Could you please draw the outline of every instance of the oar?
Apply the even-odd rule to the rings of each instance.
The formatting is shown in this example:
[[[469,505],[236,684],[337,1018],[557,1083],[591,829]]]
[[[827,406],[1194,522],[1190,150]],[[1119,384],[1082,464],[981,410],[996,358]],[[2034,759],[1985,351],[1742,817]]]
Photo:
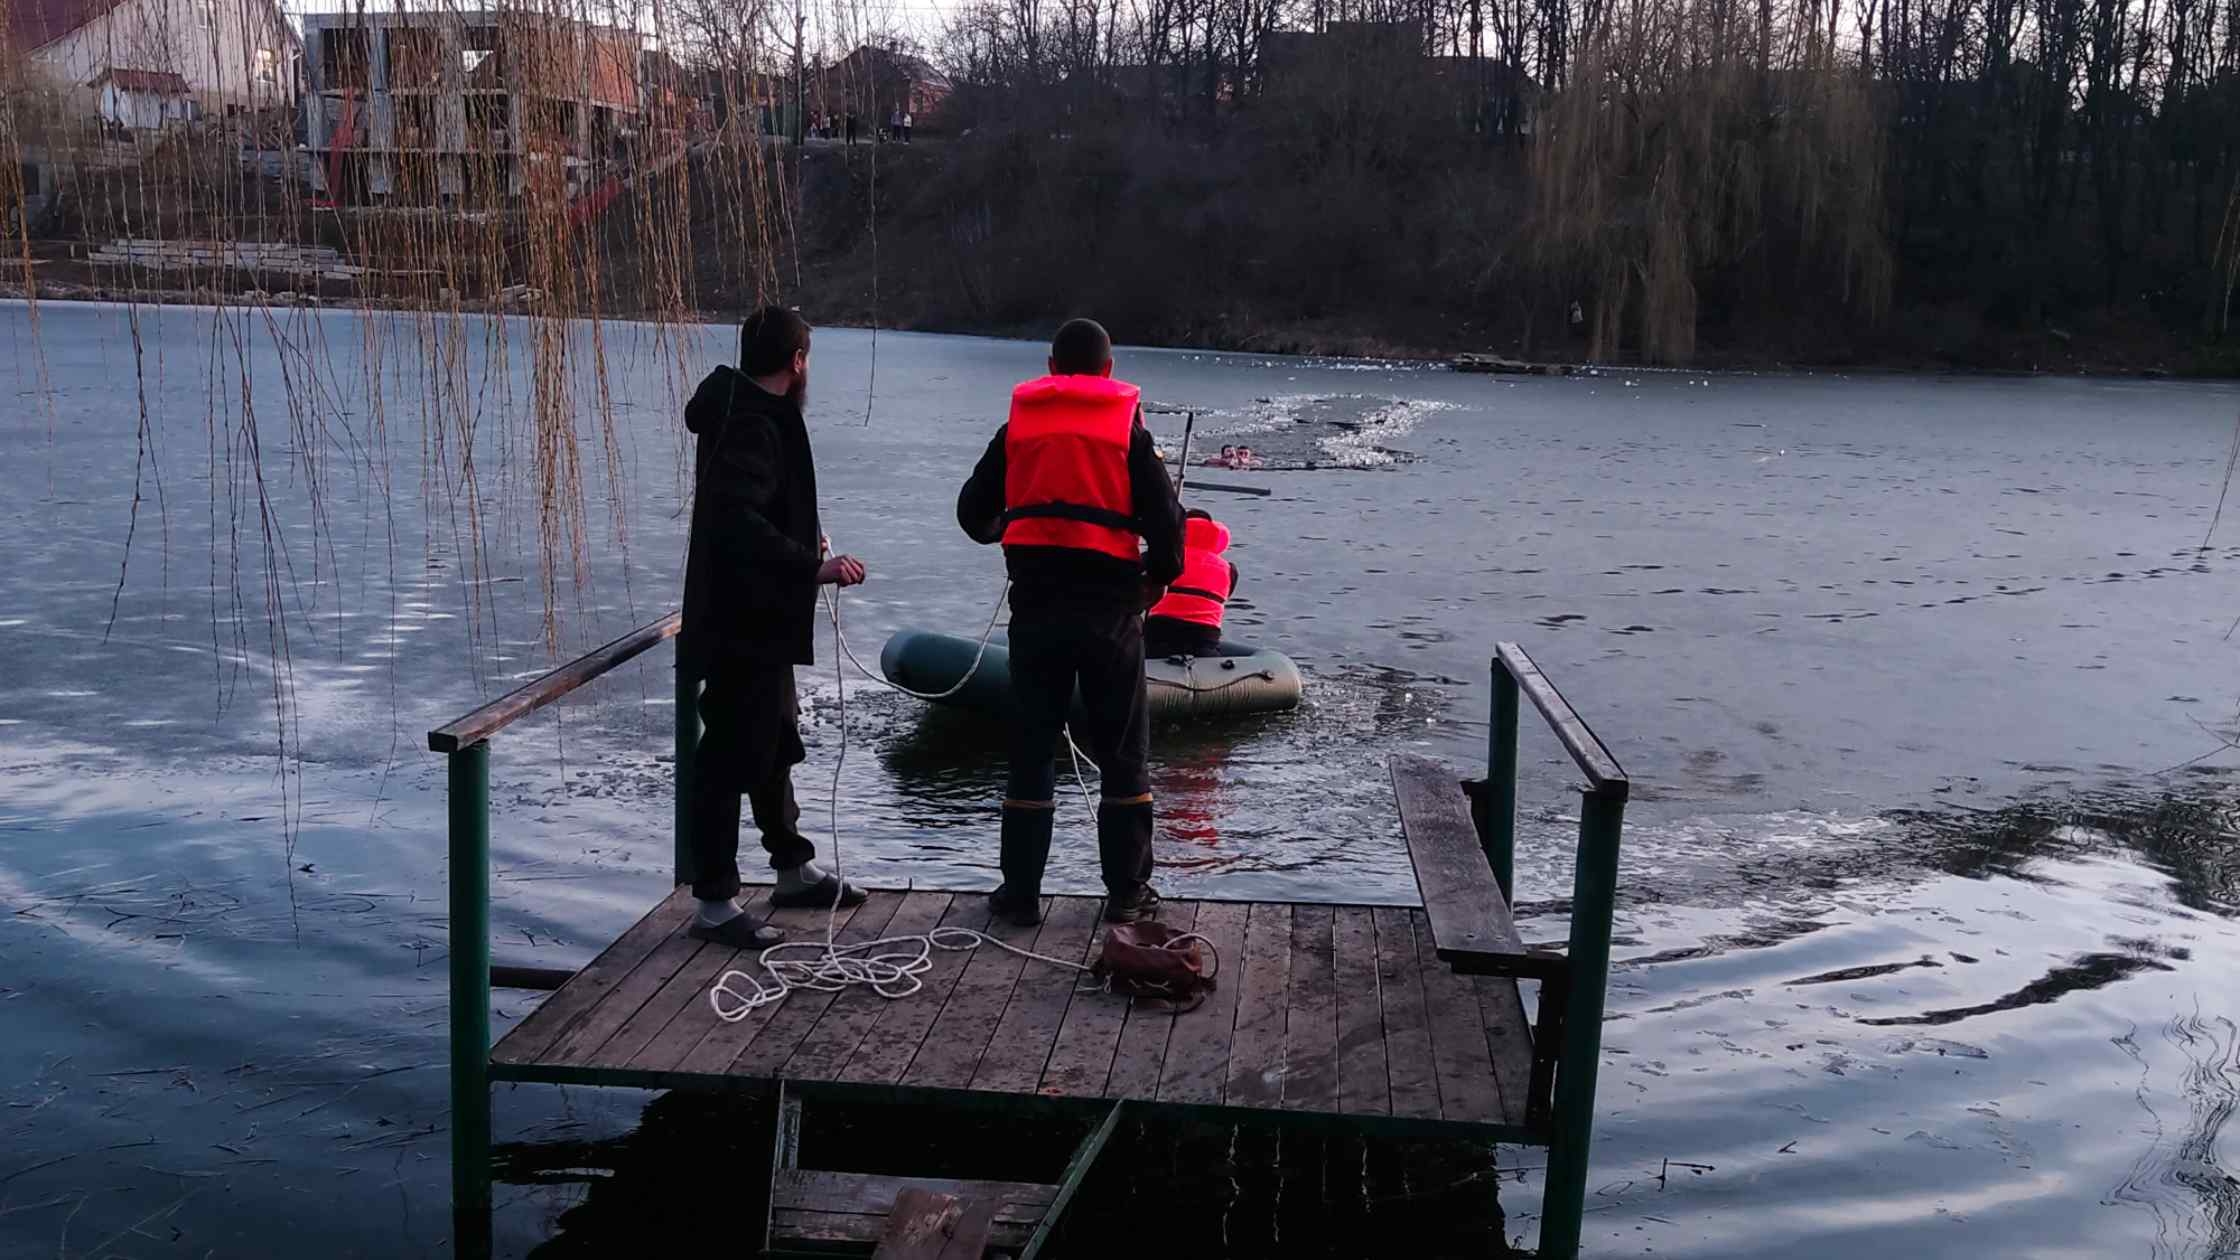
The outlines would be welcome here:
[[[1175,484],[1175,492],[1179,501],[1187,478],[1189,454],[1195,425],[1195,411],[1191,410],[1187,414],[1184,436],[1182,442],[1179,462]]]
[[[1195,410],[1186,411],[1186,423],[1175,480],[1176,494],[1180,499],[1186,482],[1195,421]],[[1264,497],[1271,495],[1272,491],[1267,488],[1215,482],[1201,481],[1193,484],[1196,489]]]
[[[1265,497],[1272,494],[1272,490],[1268,488],[1216,482],[1208,482],[1202,480],[1191,484],[1194,490],[1205,491],[1217,491],[1236,494]]]

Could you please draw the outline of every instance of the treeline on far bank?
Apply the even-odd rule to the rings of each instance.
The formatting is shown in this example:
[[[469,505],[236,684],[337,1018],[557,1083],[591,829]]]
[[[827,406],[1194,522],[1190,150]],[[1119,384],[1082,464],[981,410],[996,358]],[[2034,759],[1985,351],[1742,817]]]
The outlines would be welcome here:
[[[1340,16],[1248,0],[1184,0],[1123,10],[985,5],[960,10],[939,54],[955,84],[941,134],[910,146],[819,148],[788,156],[799,201],[798,299],[821,318],[951,330],[1034,331],[1066,312],[1096,312],[1124,339],[1153,343],[1376,354],[1492,349],[1556,359],[2240,370],[2233,283],[2240,274],[2240,0],[1897,0],[1739,5],[1730,0],[1423,0]]]

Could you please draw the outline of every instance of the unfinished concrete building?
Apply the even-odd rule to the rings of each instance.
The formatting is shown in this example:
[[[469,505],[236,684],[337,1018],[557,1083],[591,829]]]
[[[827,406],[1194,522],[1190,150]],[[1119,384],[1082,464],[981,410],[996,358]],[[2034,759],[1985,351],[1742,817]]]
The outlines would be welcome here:
[[[358,206],[505,208],[535,185],[574,196],[608,169],[623,163],[638,132],[642,38],[636,32],[520,10],[393,11],[304,15],[304,128],[314,193],[333,204]]]

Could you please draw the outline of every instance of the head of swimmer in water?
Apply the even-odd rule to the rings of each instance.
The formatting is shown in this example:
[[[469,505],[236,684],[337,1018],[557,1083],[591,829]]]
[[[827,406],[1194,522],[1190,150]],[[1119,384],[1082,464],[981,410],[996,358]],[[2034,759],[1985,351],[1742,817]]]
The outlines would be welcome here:
[[[1109,377],[1113,371],[1112,343],[1108,332],[1094,320],[1076,317],[1062,325],[1053,338],[1048,363],[1049,373],[1054,376],[1074,375]]]
[[[1221,450],[1220,457],[1224,460],[1231,460],[1235,458],[1237,449],[1234,445],[1224,445]]]
[[[739,371],[765,390],[786,397],[798,407],[805,408],[811,335],[811,327],[798,312],[779,306],[767,306],[748,316],[741,326]]]

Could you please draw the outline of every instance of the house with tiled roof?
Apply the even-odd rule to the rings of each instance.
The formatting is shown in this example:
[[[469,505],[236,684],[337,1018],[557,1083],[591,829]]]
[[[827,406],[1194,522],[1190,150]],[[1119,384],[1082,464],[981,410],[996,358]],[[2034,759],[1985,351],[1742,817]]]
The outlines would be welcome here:
[[[142,103],[184,97],[200,110],[289,104],[292,100],[299,39],[273,0],[5,0],[5,33],[0,35],[0,74],[83,94],[107,113],[126,95]]]

